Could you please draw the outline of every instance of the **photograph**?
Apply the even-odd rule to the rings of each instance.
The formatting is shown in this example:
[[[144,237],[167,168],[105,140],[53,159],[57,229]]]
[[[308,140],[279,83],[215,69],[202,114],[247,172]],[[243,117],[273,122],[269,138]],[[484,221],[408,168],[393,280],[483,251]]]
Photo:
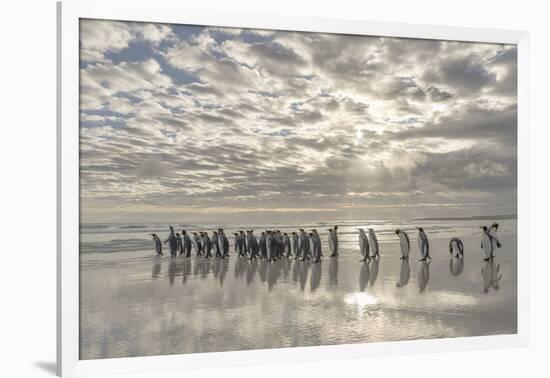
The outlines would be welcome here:
[[[339,345],[518,334],[518,257],[528,251],[518,247],[518,47],[514,44],[396,37],[80,18],[78,39],[79,115],[79,146],[79,267],[78,358],[86,360]]]

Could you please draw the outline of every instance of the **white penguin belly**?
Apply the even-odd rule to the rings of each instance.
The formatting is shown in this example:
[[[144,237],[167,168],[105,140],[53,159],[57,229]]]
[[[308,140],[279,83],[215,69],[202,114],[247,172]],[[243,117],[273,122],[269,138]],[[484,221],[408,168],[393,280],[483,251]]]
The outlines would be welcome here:
[[[482,238],[483,243],[483,247],[486,258],[489,258],[491,254],[492,248],[492,243],[488,235],[484,232]]]
[[[365,257],[366,251],[366,242],[367,242],[364,237],[360,236],[359,237],[359,242],[361,255]]]
[[[368,241],[369,242],[370,250],[373,252],[371,253],[376,253],[376,250],[374,241],[371,236]]]

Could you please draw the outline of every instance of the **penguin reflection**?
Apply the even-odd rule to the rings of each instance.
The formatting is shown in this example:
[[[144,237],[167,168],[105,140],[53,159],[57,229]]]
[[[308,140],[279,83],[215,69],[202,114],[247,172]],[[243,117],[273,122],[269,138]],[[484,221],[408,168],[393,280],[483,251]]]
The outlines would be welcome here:
[[[241,256],[238,256],[235,261],[234,272],[235,277],[237,278],[243,276],[246,270],[247,262],[247,260]],[[244,254],[244,249],[243,252]]]
[[[217,278],[220,284],[220,288],[221,286],[222,288],[225,277],[225,276],[228,270],[229,261],[226,259],[215,259],[213,263],[214,264],[213,269],[214,277]],[[208,264],[210,264],[210,262],[208,259]]]
[[[301,265],[299,261],[295,261],[292,267],[292,281],[296,283],[297,283],[299,279],[299,275],[300,265]]]
[[[288,278],[292,262],[290,259],[285,259],[281,260],[283,275],[283,276],[285,280]]]
[[[152,269],[152,279],[158,279],[160,275],[161,271],[161,259],[157,256],[156,256],[153,261],[154,261]]]
[[[192,266],[191,259],[187,258],[186,258],[183,263],[183,276],[182,283],[184,284],[186,283],[188,278],[191,274]]]
[[[490,287],[494,290],[499,290],[499,283],[502,278],[502,274],[500,274],[500,264],[496,264],[491,260],[486,262],[485,266],[481,270],[481,274],[483,282],[483,292],[488,294]]]
[[[220,286],[223,286],[224,280],[228,270],[229,266],[229,261],[226,259],[222,259],[222,260],[220,263],[221,266],[220,271],[218,278],[219,280]]]
[[[180,273],[183,266],[176,261],[175,259],[171,259],[169,264],[168,271],[169,283],[170,287],[172,287],[174,283],[176,275],[177,277],[178,273]]]
[[[310,283],[310,288],[311,292],[314,292],[319,288],[321,280],[321,268],[322,268],[321,264],[313,264],[312,267]]]
[[[196,259],[195,262],[195,274],[199,275],[203,279],[207,277],[210,272],[211,266],[211,260],[209,259]]]
[[[220,267],[219,259],[215,259],[213,262],[212,268],[212,272],[215,278],[219,277]]]
[[[407,258],[401,259],[400,276],[399,282],[395,283],[398,288],[406,286],[408,284],[410,277],[410,268],[409,261]]]
[[[368,285],[370,273],[370,263],[366,261],[364,261],[361,265],[360,270],[359,281],[360,291],[364,291]]]
[[[377,279],[379,268],[379,261],[378,259],[374,259],[368,264],[371,264],[370,268],[370,272],[369,283],[371,287],[374,286],[375,283]],[[378,257],[381,255],[377,254]]]
[[[266,282],[267,274],[267,265],[268,267],[267,261],[266,259],[262,259],[260,262],[260,266],[259,267],[258,272],[260,279],[261,282]]]
[[[424,292],[426,288],[429,281],[430,272],[429,271],[429,267],[431,263],[424,260],[425,261],[421,261],[418,273],[418,285],[420,293]]]
[[[303,292],[304,290],[306,285],[308,273],[309,263],[302,260],[299,264],[299,274],[300,288]]]
[[[251,284],[252,283],[258,267],[258,260],[255,258],[250,261],[250,262],[246,267],[246,280],[247,286]],[[251,249],[251,253],[254,253],[255,249]]]
[[[328,272],[329,276],[329,285],[336,286],[338,282],[338,256],[336,256],[336,258],[331,259],[329,262]]]
[[[273,263],[268,265],[267,270],[267,277],[268,289],[271,290],[275,285],[280,275],[282,268],[282,266],[281,261],[274,261]]]
[[[453,276],[458,276],[462,273],[464,266],[464,259],[461,255],[457,257],[451,257],[449,263],[449,269],[450,271]]]

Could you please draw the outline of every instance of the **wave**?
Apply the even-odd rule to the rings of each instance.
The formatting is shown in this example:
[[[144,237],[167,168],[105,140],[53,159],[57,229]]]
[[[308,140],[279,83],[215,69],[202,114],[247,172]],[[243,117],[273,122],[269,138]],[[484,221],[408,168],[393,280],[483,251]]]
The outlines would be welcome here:
[[[101,253],[124,252],[129,252],[142,250],[149,249],[154,250],[154,246],[150,240],[138,239],[118,239],[105,242],[80,242],[80,253]]]
[[[420,218],[416,218],[412,220],[419,221],[449,221],[472,220],[504,220],[517,219],[517,214],[507,214],[505,215],[501,215],[481,216],[459,217],[442,217]]]

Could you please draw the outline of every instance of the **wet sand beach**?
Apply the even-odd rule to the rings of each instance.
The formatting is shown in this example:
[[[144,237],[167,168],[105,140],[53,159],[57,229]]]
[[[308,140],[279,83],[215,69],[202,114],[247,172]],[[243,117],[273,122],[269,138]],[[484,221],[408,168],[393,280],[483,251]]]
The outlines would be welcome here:
[[[81,253],[81,288],[80,359],[88,359],[307,346],[488,335],[517,333],[517,239],[514,229],[499,235],[503,245],[493,262],[483,262],[479,235],[464,236],[465,259],[450,258],[447,237],[430,238],[432,263],[420,263],[415,236],[411,233],[412,254],[408,261],[401,261],[397,237],[381,241],[381,260],[361,263],[355,236],[341,246],[339,258],[329,258],[328,246],[323,238],[324,260],[319,264],[289,260],[273,262],[253,261],[237,257],[232,250],[230,259],[206,259],[199,257],[170,259],[167,255],[158,258],[149,251],[122,250],[114,253]]]

